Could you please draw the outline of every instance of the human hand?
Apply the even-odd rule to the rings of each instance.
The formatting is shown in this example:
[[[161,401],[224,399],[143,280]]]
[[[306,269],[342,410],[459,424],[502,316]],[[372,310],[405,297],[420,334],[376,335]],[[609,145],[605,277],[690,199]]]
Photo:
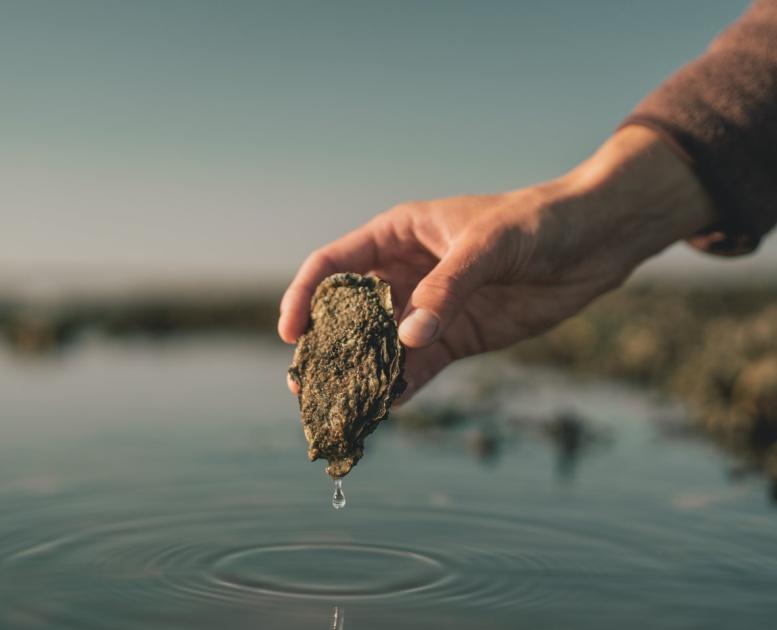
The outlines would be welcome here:
[[[405,371],[406,399],[454,360],[505,347],[547,330],[579,311],[595,298],[622,283],[639,263],[677,240],[687,238],[714,221],[711,204],[690,170],[652,131],[641,127],[627,127],[608,140],[595,155],[565,176],[540,185],[496,195],[467,196],[402,204],[374,218],[367,224],[309,255],[282,299],[278,330],[282,340],[293,344],[307,327],[310,300],[318,283],[329,274],[345,271],[374,274],[391,283],[400,324],[399,337],[408,350]],[[296,385],[290,381],[289,388],[296,394]]]

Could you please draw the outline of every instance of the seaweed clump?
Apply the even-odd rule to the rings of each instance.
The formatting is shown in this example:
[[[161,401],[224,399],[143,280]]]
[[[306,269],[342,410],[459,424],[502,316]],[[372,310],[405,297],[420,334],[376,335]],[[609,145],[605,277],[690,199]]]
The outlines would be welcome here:
[[[404,350],[399,340],[389,284],[373,276],[363,276],[352,273],[340,273],[328,277],[319,284],[312,299],[309,329],[299,338],[289,375],[298,384],[302,426],[308,443],[308,455],[311,461],[324,457],[329,463],[326,471],[334,480],[345,476],[363,455],[364,441],[388,415],[391,404],[404,391],[406,384],[403,378]]]

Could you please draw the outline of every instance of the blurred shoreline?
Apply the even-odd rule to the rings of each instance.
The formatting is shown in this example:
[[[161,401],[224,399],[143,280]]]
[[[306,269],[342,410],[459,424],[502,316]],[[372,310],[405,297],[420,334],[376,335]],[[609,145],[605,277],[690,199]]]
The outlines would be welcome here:
[[[582,376],[630,382],[660,392],[682,402],[695,422],[730,449],[746,456],[757,467],[777,478],[777,279],[764,278],[736,283],[680,280],[661,283],[642,275],[591,305],[588,309],[547,334],[522,343],[502,353],[503,360],[536,365]],[[11,354],[33,358],[62,353],[94,335],[112,339],[160,339],[191,334],[223,333],[247,336],[274,336],[283,283],[251,278],[201,277],[190,282],[157,274],[151,283],[137,276],[117,283],[107,273],[101,282],[77,276],[74,282],[44,286],[24,281],[10,282],[0,275],[0,337]],[[492,379],[506,379],[496,370]]]

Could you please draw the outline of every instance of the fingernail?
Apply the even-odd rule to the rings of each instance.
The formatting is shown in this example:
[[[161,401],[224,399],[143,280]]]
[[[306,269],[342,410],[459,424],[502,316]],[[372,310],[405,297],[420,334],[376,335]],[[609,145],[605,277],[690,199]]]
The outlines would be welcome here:
[[[411,312],[411,314],[404,319],[400,325],[399,330],[400,337],[411,345],[416,346],[422,346],[431,342],[438,329],[439,322],[436,316],[427,310],[419,308]]]

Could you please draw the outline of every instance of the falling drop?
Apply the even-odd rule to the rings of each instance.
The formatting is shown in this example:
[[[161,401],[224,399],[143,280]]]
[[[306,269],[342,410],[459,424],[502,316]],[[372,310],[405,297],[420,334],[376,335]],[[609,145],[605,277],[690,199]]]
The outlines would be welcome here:
[[[342,479],[335,479],[335,489],[332,501],[333,508],[340,510],[346,506],[346,499],[344,494],[342,490]]]

